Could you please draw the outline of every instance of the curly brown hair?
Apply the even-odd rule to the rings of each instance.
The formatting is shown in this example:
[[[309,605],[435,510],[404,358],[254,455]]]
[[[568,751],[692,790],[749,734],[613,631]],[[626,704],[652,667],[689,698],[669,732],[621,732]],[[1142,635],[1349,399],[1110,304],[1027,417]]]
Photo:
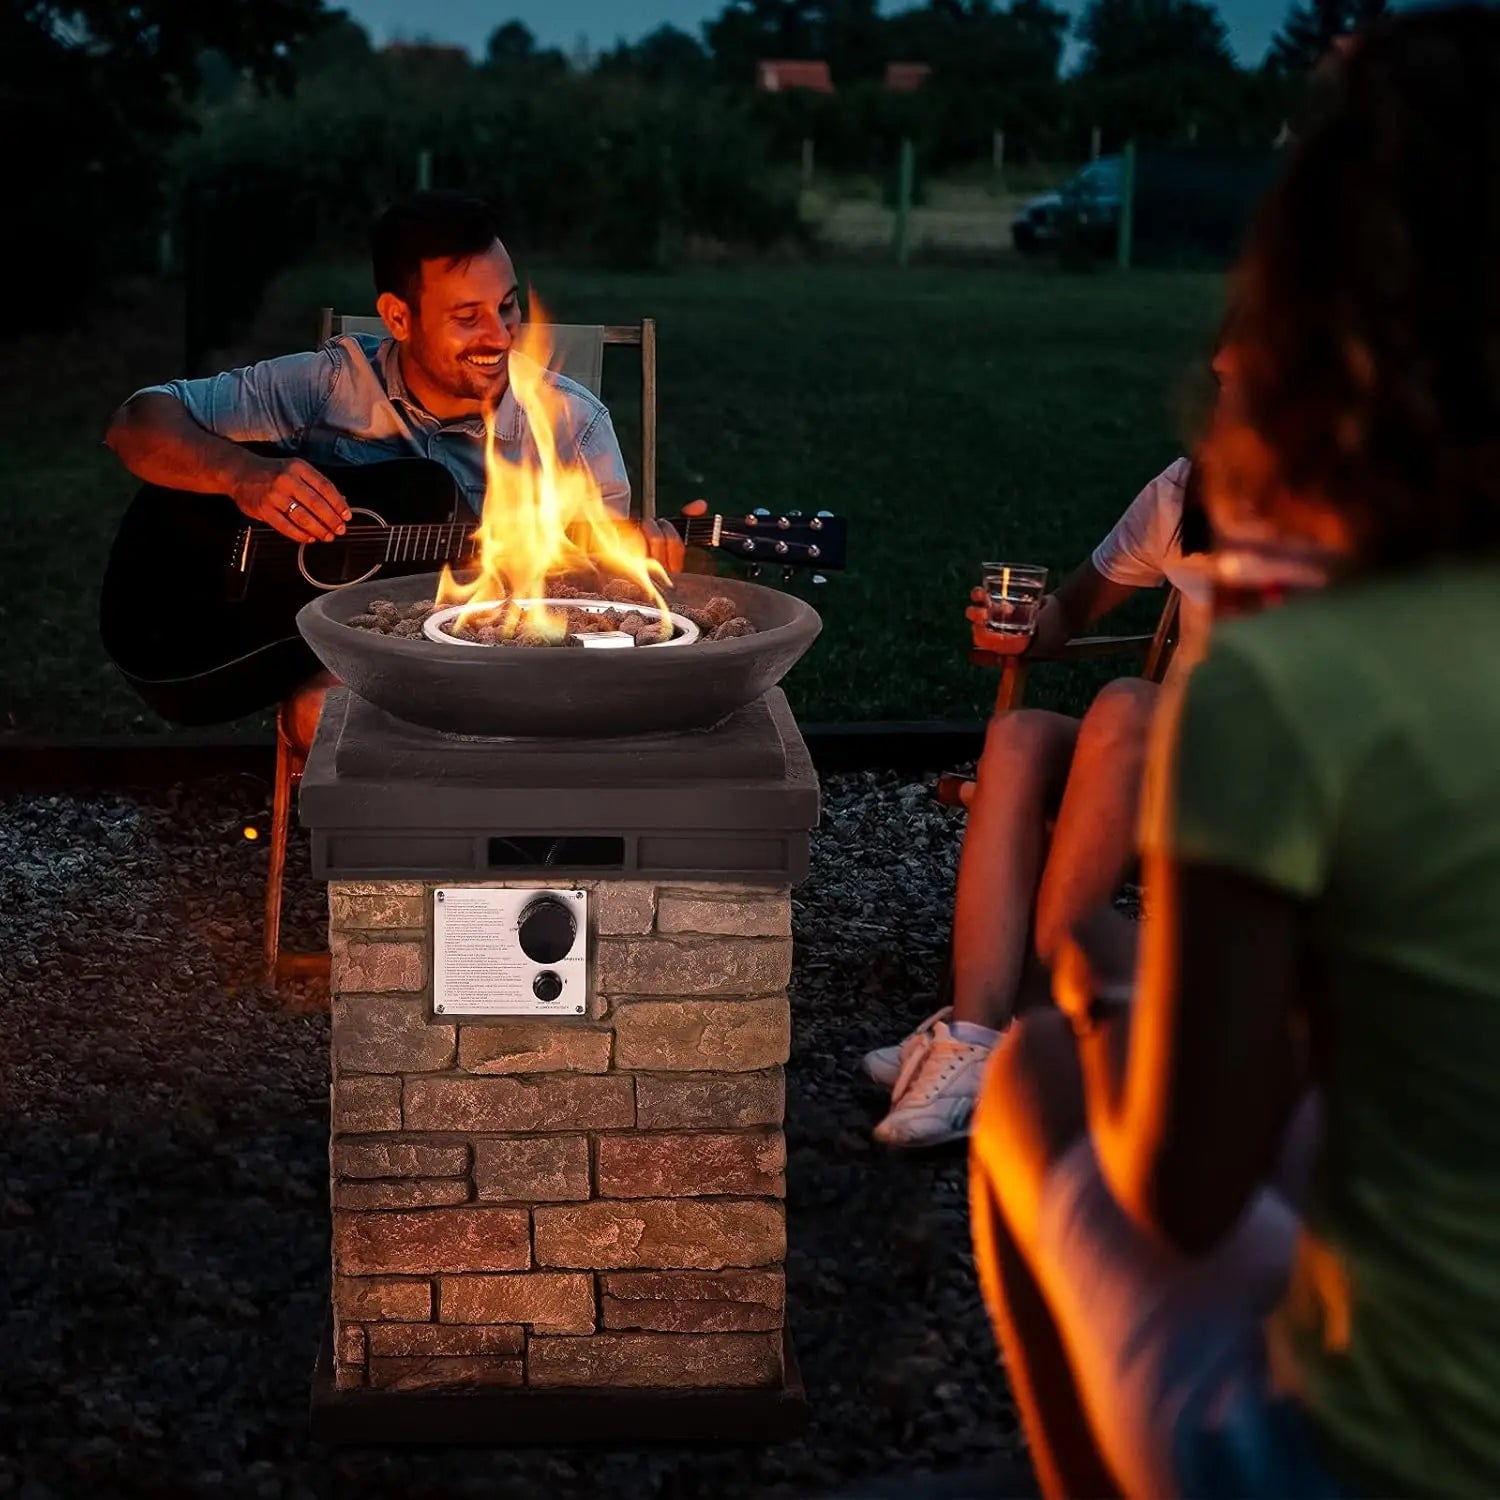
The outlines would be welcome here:
[[[1230,314],[1238,360],[1234,411],[1219,419],[1202,452],[1210,503],[1221,525],[1257,520],[1278,530],[1328,536],[1331,518],[1365,567],[1411,566],[1434,557],[1500,549],[1500,13],[1483,5],[1408,10],[1369,27],[1333,66],[1319,70],[1303,130],[1283,174],[1262,205],[1234,280]]]

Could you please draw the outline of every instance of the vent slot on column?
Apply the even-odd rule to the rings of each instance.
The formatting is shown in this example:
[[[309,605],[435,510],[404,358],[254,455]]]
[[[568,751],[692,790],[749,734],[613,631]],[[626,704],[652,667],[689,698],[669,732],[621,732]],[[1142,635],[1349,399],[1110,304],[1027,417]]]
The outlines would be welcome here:
[[[621,870],[625,868],[625,839],[621,837],[576,835],[528,835],[488,838],[488,866],[491,870],[506,869],[584,868]]]

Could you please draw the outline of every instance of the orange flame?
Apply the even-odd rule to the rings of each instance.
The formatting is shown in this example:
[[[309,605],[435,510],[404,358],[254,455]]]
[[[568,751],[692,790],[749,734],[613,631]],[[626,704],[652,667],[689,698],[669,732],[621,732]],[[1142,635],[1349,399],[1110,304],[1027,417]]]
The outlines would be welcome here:
[[[497,451],[494,408],[484,412],[486,488],[480,523],[472,538],[478,542],[478,574],[464,583],[445,565],[437,588],[436,603],[474,605],[460,614],[458,624],[473,616],[484,601],[507,601],[497,624],[507,638],[523,630],[560,641],[566,621],[562,611],[512,602],[547,598],[549,581],[566,576],[573,582],[599,589],[612,577],[640,585],[654,608],[667,609],[658,586],[670,583],[665,569],[651,558],[641,529],[606,506],[596,476],[578,455],[568,395],[547,379],[554,351],[550,325],[534,293],[530,296],[531,321],[522,327],[508,354],[509,384],[529,429],[536,456],[524,452],[520,462],[509,461]]]

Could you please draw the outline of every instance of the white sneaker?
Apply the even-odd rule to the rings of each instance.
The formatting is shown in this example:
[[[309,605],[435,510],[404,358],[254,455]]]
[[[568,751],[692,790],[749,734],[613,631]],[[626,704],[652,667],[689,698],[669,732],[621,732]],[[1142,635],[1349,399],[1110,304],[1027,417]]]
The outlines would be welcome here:
[[[990,1045],[966,1043],[954,1039],[946,1022],[938,1021],[924,1050],[910,1053],[894,1086],[892,1109],[874,1129],[874,1139],[889,1147],[915,1150],[967,1138],[984,1071],[994,1048]]]
[[[867,1052],[860,1061],[861,1070],[872,1083],[885,1090],[893,1090],[902,1070],[906,1058],[916,1052],[924,1052],[930,1044],[933,1030],[938,1023],[948,1021],[952,1015],[952,1006],[938,1010],[899,1043]]]

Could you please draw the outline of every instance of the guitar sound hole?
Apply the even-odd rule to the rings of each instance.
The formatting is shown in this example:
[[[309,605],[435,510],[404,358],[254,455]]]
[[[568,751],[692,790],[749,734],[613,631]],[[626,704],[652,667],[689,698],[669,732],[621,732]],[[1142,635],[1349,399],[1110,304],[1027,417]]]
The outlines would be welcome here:
[[[309,584],[323,590],[338,589],[374,576],[386,555],[388,525],[376,512],[359,507],[351,507],[352,517],[347,534],[329,541],[302,545],[298,550],[298,569]]]

